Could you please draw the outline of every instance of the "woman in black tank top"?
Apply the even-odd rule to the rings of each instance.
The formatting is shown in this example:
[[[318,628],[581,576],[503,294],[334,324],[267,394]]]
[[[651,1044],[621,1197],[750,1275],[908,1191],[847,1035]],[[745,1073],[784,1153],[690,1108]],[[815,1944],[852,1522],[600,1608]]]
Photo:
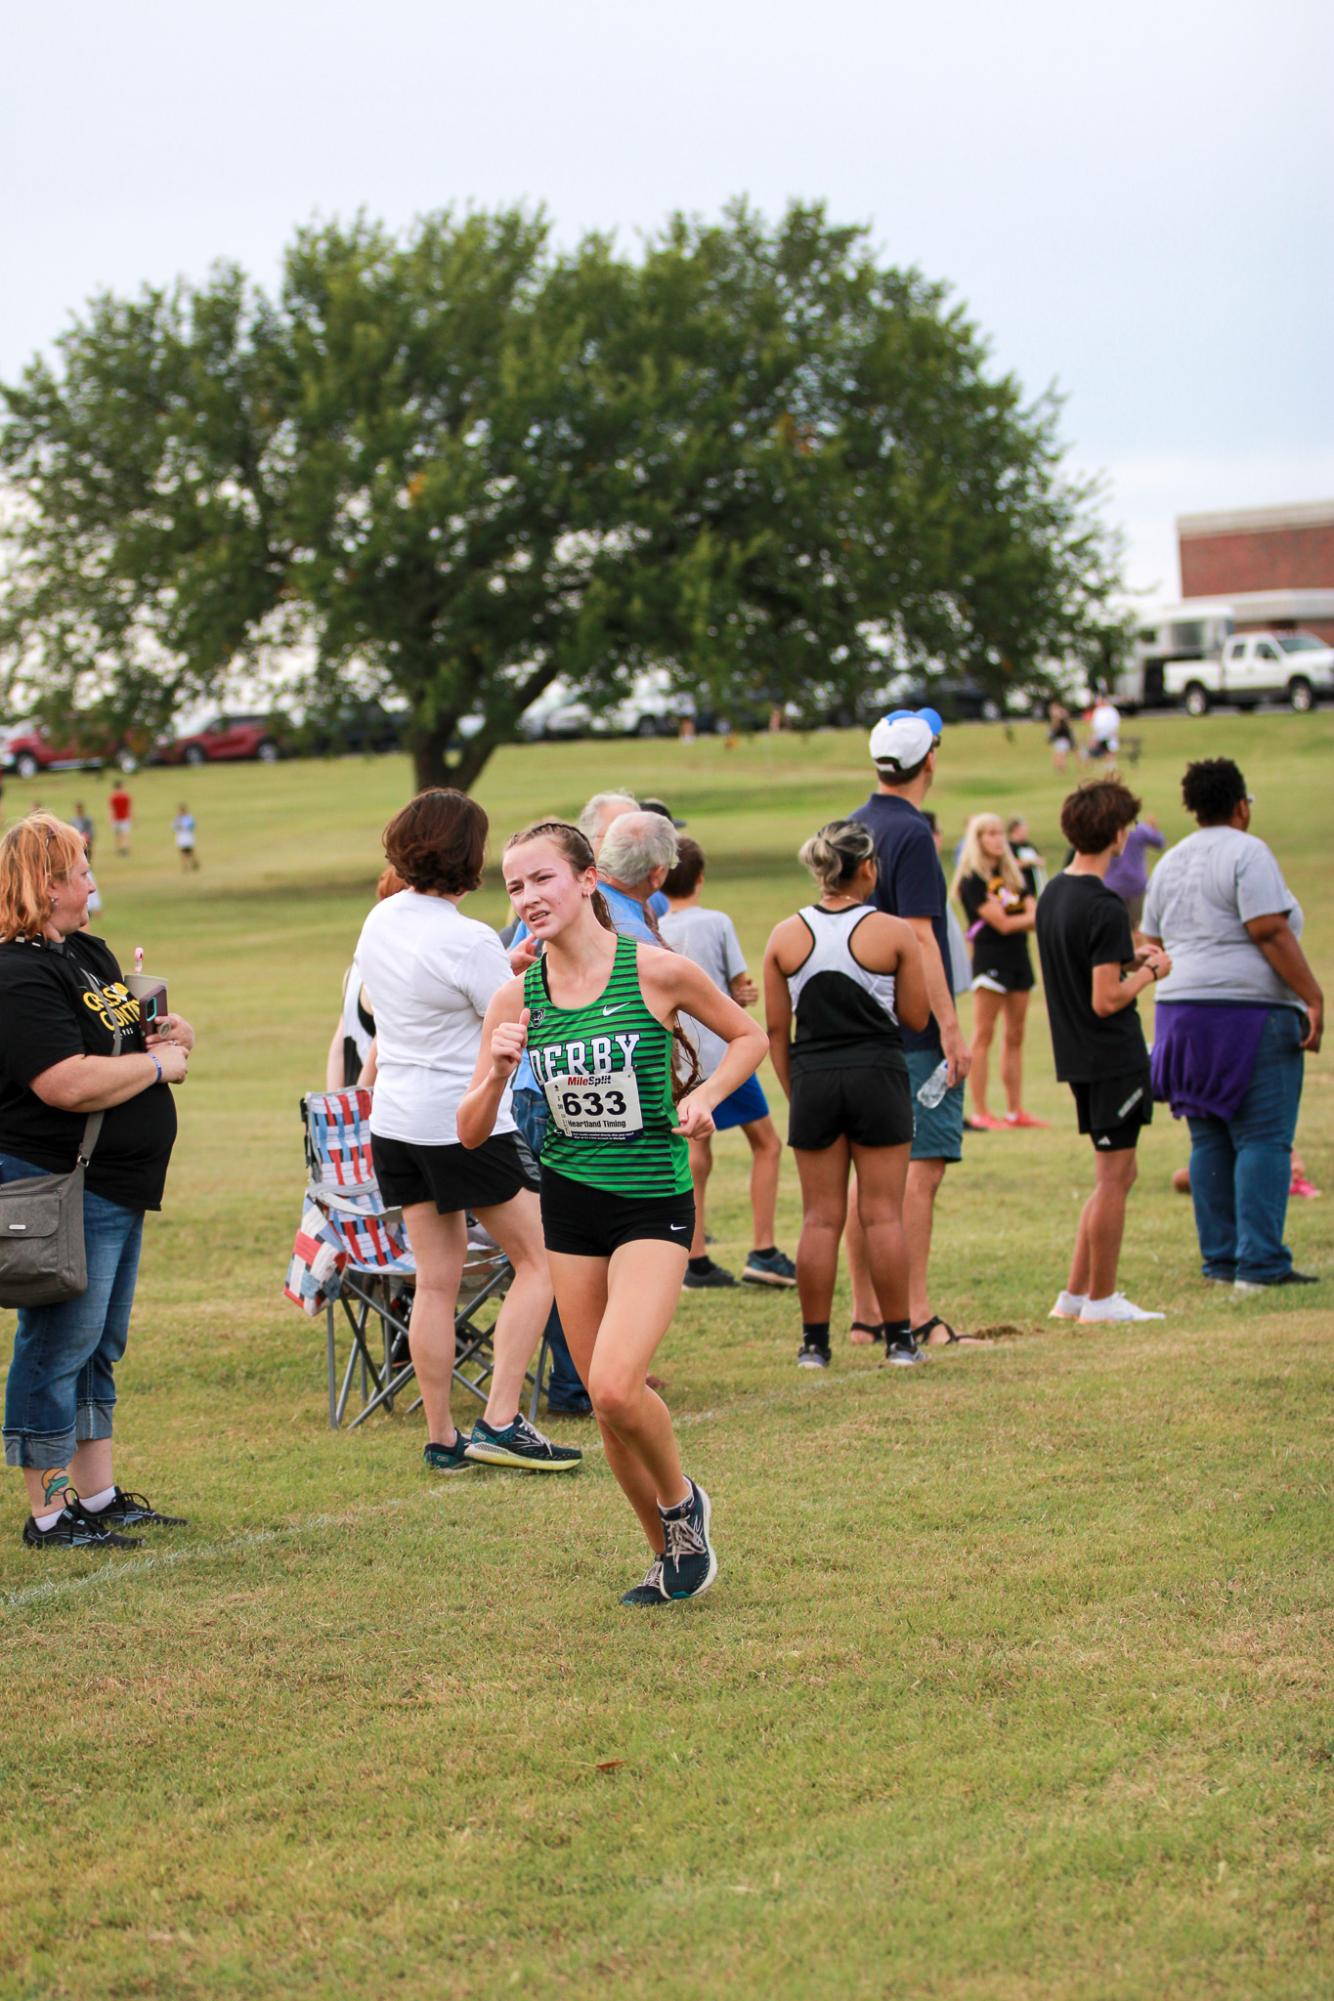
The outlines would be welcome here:
[[[803,1199],[803,1223],[796,1264],[804,1327],[799,1366],[829,1366],[829,1320],[852,1166],[857,1169],[857,1201],[889,1360],[916,1359],[910,1332],[902,1205],[912,1133],[912,1111],[899,1023],[924,1028],[930,1014],[919,944],[908,923],[872,907],[876,865],[873,835],[857,820],[831,823],[805,843],[799,855],[821,889],[819,901],[777,925],[766,948],[764,978],[771,1061],[790,1103],[789,1143],[795,1152]]]

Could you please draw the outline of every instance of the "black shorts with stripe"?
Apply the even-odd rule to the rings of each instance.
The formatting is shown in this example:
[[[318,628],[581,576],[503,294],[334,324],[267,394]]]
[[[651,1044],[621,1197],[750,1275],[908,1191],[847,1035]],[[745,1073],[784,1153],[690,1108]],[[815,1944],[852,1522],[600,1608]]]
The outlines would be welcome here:
[[[1103,1152],[1131,1150],[1136,1147],[1141,1128],[1151,1122],[1153,1103],[1150,1071],[1146,1064],[1141,1070],[1089,1081],[1072,1080],[1069,1086],[1075,1099],[1080,1133],[1091,1137],[1096,1150]]]
[[[460,1143],[435,1146],[372,1135],[373,1162],[381,1194],[387,1204],[400,1208],[432,1202],[440,1214],[472,1209],[499,1207],[524,1191],[535,1191],[538,1177],[530,1155],[515,1132],[491,1136],[480,1146],[471,1150]]]

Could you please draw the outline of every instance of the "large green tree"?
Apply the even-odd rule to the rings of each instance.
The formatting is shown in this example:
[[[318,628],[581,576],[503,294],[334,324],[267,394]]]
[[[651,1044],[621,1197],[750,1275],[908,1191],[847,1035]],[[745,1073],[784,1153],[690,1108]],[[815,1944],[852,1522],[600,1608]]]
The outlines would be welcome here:
[[[936,284],[877,263],[863,231],[832,226],[820,209],[796,206],[775,226],[738,204],[716,223],[675,219],[634,258],[595,236],[557,255],[543,220],[517,211],[424,218],[403,240],[366,221],[300,232],[272,300],[229,267],[199,286],[100,298],[5,397],[0,466],[8,490],[0,642],[11,688],[34,695],[52,718],[75,711],[116,728],[161,726],[186,696],[221,692],[240,666],[304,669],[318,699],[347,679],[407,701],[418,781],[469,785],[524,710],[557,676],[606,703],[648,662],[720,705],[793,698],[808,708],[854,697],[896,660],[969,672],[993,690],[1035,676],[1044,658],[1105,646],[1115,557],[1091,492],[1063,473],[1055,407],[992,372],[981,336]],[[460,745],[462,717],[481,716],[481,729]]]

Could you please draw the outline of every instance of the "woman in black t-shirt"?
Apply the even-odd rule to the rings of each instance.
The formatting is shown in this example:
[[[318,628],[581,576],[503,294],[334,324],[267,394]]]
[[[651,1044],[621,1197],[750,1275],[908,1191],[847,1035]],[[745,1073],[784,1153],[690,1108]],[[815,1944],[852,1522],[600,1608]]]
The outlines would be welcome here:
[[[1034,926],[1035,902],[1011,850],[1002,821],[994,814],[979,814],[969,820],[952,889],[965,911],[967,937],[972,951],[974,1024],[969,1077],[973,1125],[988,1130],[1044,1126],[1022,1106],[1023,1043],[1029,999],[1034,983],[1028,940]],[[991,1116],[986,1104],[990,1048],[998,1016],[1003,1018],[1003,1041],[1000,1068],[1008,1108],[1004,1120]]]
[[[194,1031],[179,1015],[163,1014],[147,1035],[112,952],[84,931],[92,880],[81,835],[49,814],[33,813],[0,840],[0,1001],[6,1032],[0,1056],[0,1183],[70,1172],[79,1155],[89,1114],[104,1114],[85,1176],[83,1224],[89,1278],[85,1293],[56,1305],[21,1307],[6,1388],[5,1461],[23,1470],[31,1511],[22,1540],[34,1548],[136,1546],[122,1529],[176,1522],[113,1482],[111,1444],[115,1366],[124,1352],[136,1280],[144,1212],[159,1208],[177,1123],[169,1085],[184,1082]]]

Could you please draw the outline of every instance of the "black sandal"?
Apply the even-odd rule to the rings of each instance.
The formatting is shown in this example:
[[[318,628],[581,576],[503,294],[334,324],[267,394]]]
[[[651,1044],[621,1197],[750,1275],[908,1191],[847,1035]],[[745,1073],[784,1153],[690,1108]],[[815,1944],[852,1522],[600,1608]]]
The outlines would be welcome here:
[[[853,1345],[864,1345],[868,1346],[878,1344],[883,1338],[883,1323],[870,1323],[860,1320],[853,1320],[850,1329],[850,1335]],[[860,1331],[870,1337],[865,1341],[857,1341],[856,1337]]]
[[[940,1315],[932,1315],[928,1320],[912,1330],[913,1344],[919,1347],[965,1344],[967,1337],[961,1337]],[[943,1327],[946,1331],[946,1339],[942,1342],[931,1342],[929,1336],[934,1328]]]

